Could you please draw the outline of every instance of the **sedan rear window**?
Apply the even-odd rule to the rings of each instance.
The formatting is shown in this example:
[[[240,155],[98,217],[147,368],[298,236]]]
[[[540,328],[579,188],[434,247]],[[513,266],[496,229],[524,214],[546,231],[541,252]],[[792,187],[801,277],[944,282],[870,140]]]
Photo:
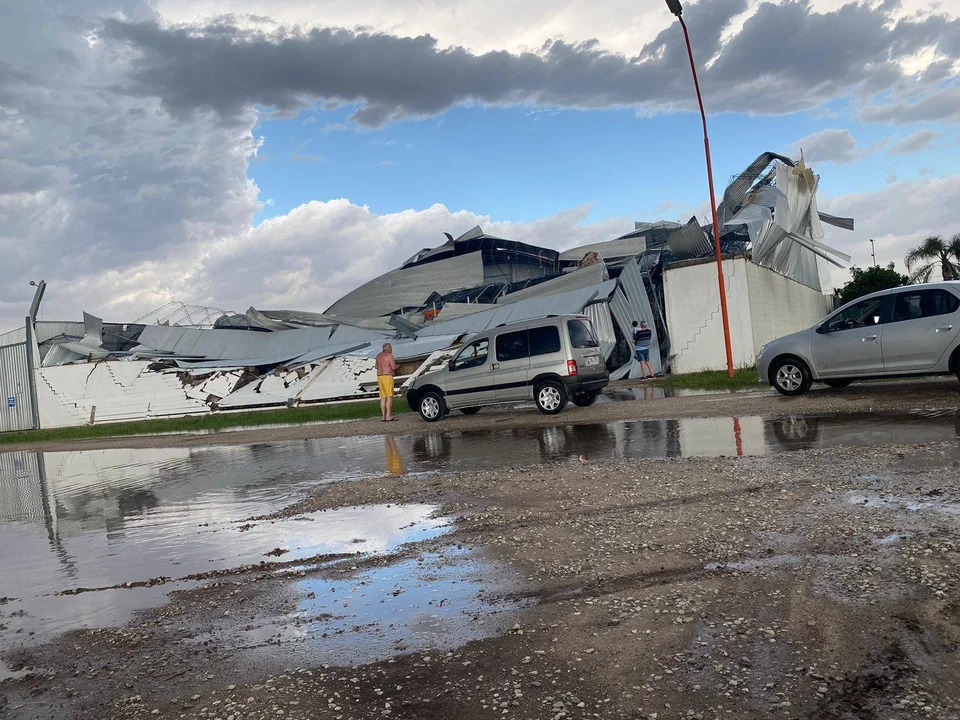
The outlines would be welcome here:
[[[893,315],[893,322],[899,322],[955,313],[960,305],[960,299],[951,293],[941,289],[924,289],[898,293],[895,296]]]
[[[589,324],[579,319],[573,319],[568,321],[568,329],[572,347],[579,349],[600,347]]]

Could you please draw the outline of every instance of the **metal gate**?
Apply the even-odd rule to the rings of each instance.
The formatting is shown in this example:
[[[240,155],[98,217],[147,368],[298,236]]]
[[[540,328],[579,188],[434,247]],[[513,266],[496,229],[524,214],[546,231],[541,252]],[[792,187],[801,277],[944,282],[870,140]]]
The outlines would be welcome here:
[[[0,346],[0,432],[28,430],[35,428],[31,387],[32,371],[27,342]]]

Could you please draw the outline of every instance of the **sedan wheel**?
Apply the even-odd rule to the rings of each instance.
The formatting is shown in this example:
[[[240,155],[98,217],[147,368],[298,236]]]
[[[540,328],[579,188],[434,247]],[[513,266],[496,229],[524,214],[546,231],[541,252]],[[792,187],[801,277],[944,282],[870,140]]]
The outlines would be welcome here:
[[[774,386],[777,391],[786,396],[794,396],[803,394],[810,388],[812,381],[810,373],[805,364],[801,361],[790,358],[786,358],[775,363],[771,371]]]

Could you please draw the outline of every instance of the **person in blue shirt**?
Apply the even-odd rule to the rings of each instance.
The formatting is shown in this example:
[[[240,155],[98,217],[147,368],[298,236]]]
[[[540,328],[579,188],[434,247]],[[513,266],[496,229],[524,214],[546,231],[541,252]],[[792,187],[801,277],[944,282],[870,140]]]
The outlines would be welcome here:
[[[655,374],[649,359],[649,354],[652,341],[652,331],[649,329],[646,321],[640,321],[639,328],[637,321],[633,321],[633,341],[635,348],[635,353],[636,359],[640,364],[643,381],[654,379]]]

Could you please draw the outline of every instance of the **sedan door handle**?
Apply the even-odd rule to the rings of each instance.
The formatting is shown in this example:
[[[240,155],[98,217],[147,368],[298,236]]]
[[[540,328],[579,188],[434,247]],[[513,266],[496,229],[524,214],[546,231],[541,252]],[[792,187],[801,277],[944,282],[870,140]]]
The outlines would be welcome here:
[[[862,342],[871,342],[876,341],[877,337],[877,335],[870,335],[862,338]]]
[[[945,332],[949,331],[953,329],[953,325],[945,325],[947,326],[943,326],[936,328],[936,332]]]
[[[492,369],[495,370],[499,369],[500,366],[499,363],[493,363],[491,366]]]

